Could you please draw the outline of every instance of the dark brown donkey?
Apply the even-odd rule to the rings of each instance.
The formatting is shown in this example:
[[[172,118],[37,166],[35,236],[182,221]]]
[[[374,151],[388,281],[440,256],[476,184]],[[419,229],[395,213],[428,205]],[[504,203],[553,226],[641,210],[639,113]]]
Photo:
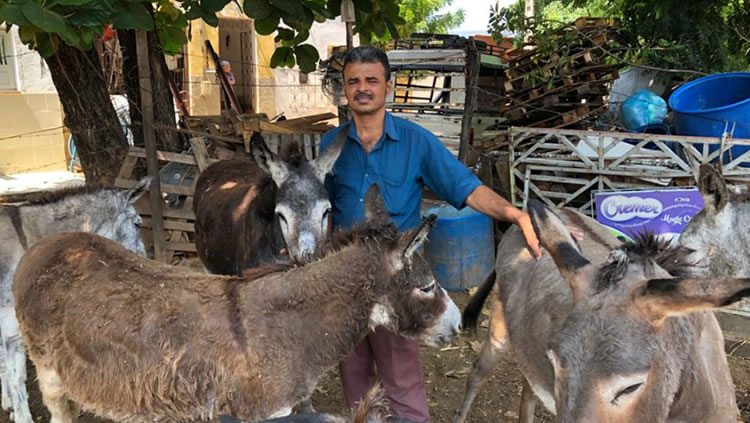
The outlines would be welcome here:
[[[303,262],[314,253],[317,246],[329,233],[329,218],[331,206],[324,184],[324,177],[332,168],[347,139],[348,125],[327,149],[314,161],[305,161],[297,145],[290,145],[278,155],[271,152],[259,134],[254,134],[251,146],[255,161],[225,160],[214,163],[201,173],[196,184],[194,208],[196,216],[195,231],[197,251],[204,266],[211,274],[240,275],[244,269],[270,263],[286,261],[287,257],[279,253],[284,247],[293,261]]]
[[[12,285],[21,332],[36,368],[43,399],[56,423],[74,423],[80,408],[117,422],[209,420],[223,413],[246,421],[254,421],[287,415],[296,403],[309,396],[321,377],[351,351],[374,326],[382,325],[398,333],[438,346],[450,341],[460,331],[460,315],[454,303],[437,284],[425,259],[418,252],[435,220],[432,216],[418,228],[402,234],[388,219],[388,214],[375,184],[367,193],[365,223],[352,231],[335,233],[321,250],[326,256],[309,264],[254,279],[206,274],[147,260],[102,237],[81,233],[67,233],[49,237],[33,246],[21,260]]]

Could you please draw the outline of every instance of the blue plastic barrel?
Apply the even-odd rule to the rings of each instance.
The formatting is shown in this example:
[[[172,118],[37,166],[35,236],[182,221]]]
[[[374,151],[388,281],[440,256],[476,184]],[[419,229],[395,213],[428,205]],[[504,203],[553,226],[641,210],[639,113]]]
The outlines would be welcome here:
[[[424,215],[435,214],[438,218],[435,225],[429,235],[429,240],[425,245],[425,256],[431,266],[436,279],[447,291],[459,291],[481,284],[494,267],[494,240],[493,227],[491,218],[470,208],[466,207],[460,211],[449,205],[442,205],[425,210]]]
[[[734,138],[750,138],[750,72],[734,72],[707,76],[688,83],[676,90],[669,98],[669,105],[673,110],[673,120],[676,133],[682,135],[697,136],[720,137],[726,127],[730,132],[734,124]],[[748,150],[747,146],[731,147],[732,158],[736,157]],[[710,150],[714,151],[720,146],[716,145],[711,146]]]

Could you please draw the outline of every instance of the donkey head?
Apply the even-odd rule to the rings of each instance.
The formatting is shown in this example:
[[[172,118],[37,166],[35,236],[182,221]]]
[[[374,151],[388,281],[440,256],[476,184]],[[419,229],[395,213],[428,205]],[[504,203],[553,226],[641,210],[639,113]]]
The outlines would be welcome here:
[[[698,171],[697,182],[706,207],[693,218],[680,235],[680,243],[695,251],[695,260],[706,275],[723,276],[750,276],[750,258],[746,253],[750,247],[750,232],[746,226],[750,221],[750,197],[746,194],[737,194],[724,180],[718,170],[710,165],[701,165]]]
[[[555,391],[557,422],[627,422],[638,421],[665,422],[679,389],[683,372],[688,373],[692,345],[700,336],[703,326],[696,329],[687,318],[673,318],[698,310],[722,307],[733,303],[750,294],[750,279],[717,278],[711,279],[697,279],[690,276],[690,250],[684,247],[671,245],[652,236],[642,236],[633,244],[626,244],[611,251],[607,262],[600,267],[594,266],[584,255],[560,219],[550,210],[537,201],[529,201],[531,217],[539,238],[572,290],[573,308],[560,329],[549,339],[548,356],[555,375]]]
[[[459,333],[461,320],[459,310],[443,288],[436,282],[429,265],[422,255],[420,249],[436,219],[435,215],[423,220],[418,228],[400,234],[389,220],[389,216],[377,185],[372,185],[368,190],[365,201],[365,225],[378,233],[378,244],[383,246],[379,250],[383,257],[382,279],[375,288],[376,302],[369,317],[371,327],[384,326],[404,336],[418,339],[428,345],[439,346],[449,342]]]
[[[300,158],[286,161],[270,150],[260,134],[254,134],[252,141],[252,153],[257,165],[270,175],[277,188],[275,196],[275,213],[291,259],[302,262],[312,256],[320,242],[328,236],[331,205],[324,184],[324,178],[331,170],[347,140],[349,123],[340,130],[336,138],[326,150],[321,153],[317,159],[308,162]]]
[[[140,231],[142,219],[133,206],[134,202],[150,189],[151,178],[147,176],[139,181],[136,185],[125,191],[119,191],[106,189],[101,191],[97,194],[98,198],[91,204],[83,205],[81,209],[86,217],[91,232],[118,242],[128,249],[145,257],[146,253]]]

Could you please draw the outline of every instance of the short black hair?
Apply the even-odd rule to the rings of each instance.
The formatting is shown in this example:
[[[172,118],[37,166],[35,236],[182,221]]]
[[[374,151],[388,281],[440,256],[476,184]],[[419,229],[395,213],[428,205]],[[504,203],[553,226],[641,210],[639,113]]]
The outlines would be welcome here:
[[[383,66],[385,74],[385,79],[386,81],[390,80],[391,72],[388,58],[385,52],[378,48],[370,46],[362,46],[356,47],[348,51],[344,57],[343,63],[343,67],[345,70],[346,65],[350,63],[379,63]]]

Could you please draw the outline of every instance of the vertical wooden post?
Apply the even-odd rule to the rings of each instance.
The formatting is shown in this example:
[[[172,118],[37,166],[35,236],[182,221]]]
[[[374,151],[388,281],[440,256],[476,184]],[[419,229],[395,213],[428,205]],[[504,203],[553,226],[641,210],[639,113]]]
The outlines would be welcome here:
[[[468,148],[472,132],[472,125],[473,117],[477,107],[477,93],[479,74],[481,63],[480,54],[477,49],[476,44],[473,38],[469,38],[466,48],[465,79],[465,103],[462,122],[458,158],[462,163],[466,164],[468,155]]]
[[[165,237],[162,208],[163,204],[161,194],[158,162],[154,126],[153,128],[154,112],[147,35],[144,30],[136,30],[136,51],[138,67],[139,83],[141,97],[142,123],[145,144],[148,173],[152,180],[149,193],[152,218],[152,223],[154,250],[154,258],[158,261],[166,261]]]

